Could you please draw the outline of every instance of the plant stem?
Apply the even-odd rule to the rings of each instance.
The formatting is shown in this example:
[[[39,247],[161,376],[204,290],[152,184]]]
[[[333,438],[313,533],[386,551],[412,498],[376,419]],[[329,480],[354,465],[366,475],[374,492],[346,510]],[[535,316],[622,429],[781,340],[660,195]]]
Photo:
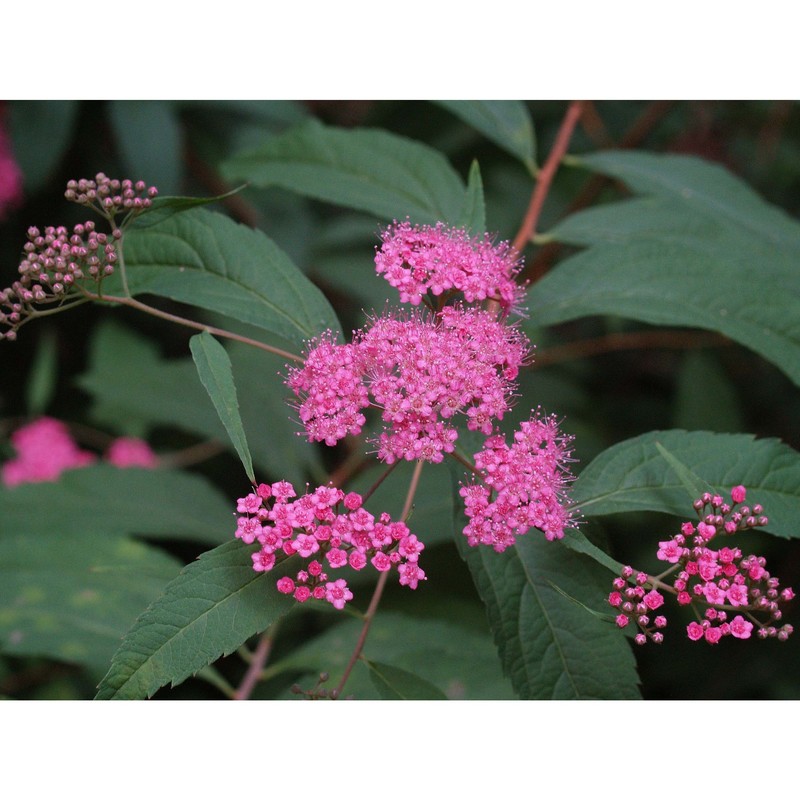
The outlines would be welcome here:
[[[262,342],[221,329],[213,326],[198,322],[169,313],[143,303],[131,297],[121,297],[105,295],[101,296],[92,294],[87,292],[86,295],[89,299],[127,306],[159,318],[201,331],[206,331],[219,337],[233,340],[270,352],[288,360],[300,363],[304,362],[303,357]]]
[[[273,645],[278,624],[274,624],[264,632],[253,655],[252,659],[243,679],[233,696],[233,700],[247,700],[260,679]]]
[[[333,699],[339,698],[354,666],[361,654],[371,625],[388,579],[389,570],[381,574],[364,617],[364,623],[354,650],[338,685],[332,694]],[[424,461],[417,461],[414,470],[400,519],[405,521],[410,513],[418,486]]]
[[[535,362],[530,366],[534,369],[550,364],[622,350],[649,349],[655,348],[688,349],[719,346],[731,344],[728,339],[716,333],[664,330],[638,331],[615,333],[592,339],[578,341],[552,347],[537,353]]]
[[[536,226],[545,200],[549,191],[554,176],[562,159],[566,153],[571,136],[583,110],[583,101],[572,101],[567,110],[547,159],[539,173],[532,193],[530,203],[520,229],[512,244],[513,248],[520,253],[536,233]]]
[[[373,484],[362,497],[362,502],[366,502],[374,493],[384,481],[389,476],[399,463],[400,462],[396,461],[388,467],[384,472]]]

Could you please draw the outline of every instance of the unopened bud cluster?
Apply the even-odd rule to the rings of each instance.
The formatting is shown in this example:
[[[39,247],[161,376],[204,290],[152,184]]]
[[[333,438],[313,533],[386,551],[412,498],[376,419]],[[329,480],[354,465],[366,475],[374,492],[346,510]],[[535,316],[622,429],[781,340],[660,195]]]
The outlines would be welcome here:
[[[28,229],[28,241],[24,247],[24,257],[18,266],[19,278],[8,288],[0,290],[0,324],[8,326],[8,330],[0,334],[0,338],[14,341],[18,329],[29,317],[35,314],[37,307],[60,303],[78,287],[86,283],[100,284],[103,278],[113,273],[117,257],[113,236],[96,232],[94,222],[75,225],[71,232],[65,227],[48,227],[41,231],[34,226]]]
[[[112,221],[119,213],[137,214],[149,209],[158,193],[156,186],[148,187],[144,181],[110,179],[102,172],[96,175],[94,180],[87,179],[69,180],[65,194],[66,200],[95,209],[103,216]]]
[[[15,341],[19,327],[41,312],[41,307],[60,306],[70,298],[78,298],[88,292],[99,294],[102,280],[113,273],[119,258],[118,247],[127,218],[118,225],[113,220],[119,212],[129,212],[129,217],[147,210],[157,192],[155,187],[147,187],[142,181],[112,180],[100,172],[94,180],[71,180],[66,191],[67,199],[94,209],[114,224],[111,233],[98,232],[93,221],[75,225],[71,231],[63,226],[49,226],[41,230],[32,226],[28,231],[28,240],[23,249],[24,254],[18,268],[19,277],[10,287],[0,290],[0,339]]]
[[[742,506],[746,496],[745,486],[735,486],[731,493],[733,504],[726,503],[721,496],[707,493],[693,503],[699,522],[684,522],[679,533],[668,540],[659,542],[658,559],[674,565],[656,580],[644,573],[635,574],[630,566],[624,568],[620,577],[615,578],[608,602],[617,611],[616,624],[622,628],[634,623],[640,629],[634,640],[641,645],[649,639],[658,643],[664,640],[659,628],[667,626],[665,617],[656,617],[651,624],[650,613],[662,605],[665,599],[655,586],[676,595],[678,605],[694,607],[698,618],[687,626],[687,637],[694,641],[703,640],[714,645],[725,636],[748,640],[755,629],[757,638],[775,638],[784,642],[794,630],[790,624],[780,625],[783,613],[780,605],[793,599],[795,594],[791,588],[780,589],[779,581],[767,571],[765,558],[752,555],[744,556],[740,548],[724,546],[714,549],[708,545],[716,538],[767,525],[768,521],[760,505]],[[674,576],[671,587],[662,582],[667,575]]]

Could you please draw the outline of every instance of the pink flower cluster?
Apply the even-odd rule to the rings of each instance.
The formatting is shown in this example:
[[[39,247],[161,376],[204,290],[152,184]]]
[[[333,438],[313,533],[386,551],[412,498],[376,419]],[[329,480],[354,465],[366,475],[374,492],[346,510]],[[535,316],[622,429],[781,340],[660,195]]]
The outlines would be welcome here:
[[[465,415],[469,429],[491,435],[494,420],[500,420],[509,408],[515,379],[528,354],[528,340],[515,328],[502,324],[486,311],[445,306],[435,317],[417,311],[403,318],[388,314],[376,319],[367,329],[357,332],[351,344],[335,344],[328,334],[312,343],[304,366],[290,371],[287,383],[300,400],[299,413],[309,439],[332,445],[348,434],[359,434],[366,420],[362,411],[372,404],[381,410],[384,428],[377,441],[379,458],[389,464],[399,459],[441,462],[445,453],[452,452],[458,435],[453,419],[457,415]]]
[[[460,490],[469,522],[463,531],[470,546],[488,545],[501,552],[515,543],[517,536],[525,535],[531,527],[539,528],[550,541],[563,537],[565,528],[572,522],[572,516],[566,501],[566,488],[571,479],[567,467],[571,452],[569,448],[571,437],[561,435],[556,417],[543,415],[537,410],[515,433],[510,447],[500,434],[486,439],[483,449],[474,456],[480,482],[463,485]]]
[[[519,303],[523,290],[515,281],[520,269],[517,252],[506,242],[494,246],[488,235],[472,238],[465,230],[447,227],[441,222],[433,226],[412,226],[409,221],[391,224],[382,234],[382,243],[375,256],[376,271],[400,292],[400,301],[419,305],[424,294],[428,292],[437,297],[450,292],[461,292],[468,303],[492,299],[497,301],[506,313]]]
[[[0,105],[0,220],[5,217],[7,210],[17,205],[22,199],[23,175],[13,155],[10,137],[6,129],[5,118],[5,106]]]
[[[17,456],[3,464],[0,470],[0,482],[10,487],[25,483],[54,481],[66,470],[88,466],[97,460],[95,454],[80,449],[64,423],[53,418],[43,417],[18,429],[11,434],[11,442],[17,452]],[[157,466],[157,459],[146,443],[139,439],[123,437],[115,440],[111,445],[106,455],[107,462],[119,467],[137,466],[151,468]]]
[[[327,571],[348,566],[358,572],[369,564],[379,572],[386,572],[396,566],[400,584],[416,590],[419,582],[427,578],[417,563],[424,546],[402,521],[392,521],[385,512],[377,519],[363,507],[363,498],[357,493],[345,493],[331,486],[321,486],[292,502],[297,493],[289,482],[281,481],[271,485],[261,484],[253,492],[238,500],[237,509],[239,516],[235,535],[247,544],[260,543],[260,549],[251,555],[255,571],[271,571],[279,560],[296,554],[311,561],[298,571],[294,579],[287,576],[277,580],[278,591],[292,595],[300,603],[312,598],[326,601],[341,610],[353,597],[344,578],[330,580]]]
[[[780,590],[779,581],[766,570],[766,559],[754,555],[744,556],[740,548],[724,546],[717,549],[707,546],[719,535],[728,535],[769,524],[761,505],[736,507],[746,499],[745,487],[736,485],[731,492],[733,505],[726,503],[720,495],[705,494],[694,503],[699,523],[684,522],[680,533],[660,543],[656,558],[673,565],[656,580],[641,572],[636,576],[636,588],[626,586],[633,573],[632,567],[625,567],[621,576],[615,579],[608,603],[620,612],[616,619],[618,627],[625,627],[633,619],[642,630],[635,638],[641,645],[649,638],[659,643],[664,637],[649,628],[647,597],[657,594],[663,604],[663,597],[654,589],[646,596],[641,586],[657,586],[676,595],[678,605],[705,608],[687,628],[687,635],[692,641],[704,640],[713,645],[727,635],[740,639],[750,639],[755,626],[757,636],[762,639],[773,637],[784,642],[793,631],[792,625],[775,626],[782,618],[781,604],[795,598],[791,587]],[[662,581],[666,576],[675,574],[671,589]],[[736,614],[729,620],[730,613]]]

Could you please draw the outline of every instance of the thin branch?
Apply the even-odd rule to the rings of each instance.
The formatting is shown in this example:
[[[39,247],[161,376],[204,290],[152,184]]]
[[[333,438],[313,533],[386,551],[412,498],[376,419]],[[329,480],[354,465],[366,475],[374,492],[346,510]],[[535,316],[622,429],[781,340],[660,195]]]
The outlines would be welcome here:
[[[519,231],[512,244],[513,248],[518,252],[522,251],[536,233],[536,226],[545,200],[549,191],[554,176],[562,159],[566,153],[572,134],[583,110],[583,101],[571,101],[560,127],[547,160],[538,175],[532,194],[529,206]]]
[[[389,570],[382,573],[378,581],[369,605],[364,617],[364,623],[355,647],[341,679],[336,689],[331,692],[332,699],[336,699],[341,696],[342,691],[356,663],[359,659],[368,635],[369,630],[377,609],[389,576]],[[417,461],[414,470],[400,519],[405,521],[410,513],[418,486],[424,461]]]
[[[247,700],[255,687],[259,682],[273,645],[278,624],[273,624],[268,630],[263,633],[242,682],[236,690],[232,699],[237,700]]]
[[[619,148],[624,149],[634,148],[642,142],[672,108],[675,101],[655,101],[648,105],[632,124],[620,141]],[[540,249],[529,263],[521,277],[535,282],[541,278],[549,269],[562,248],[561,243],[551,242]],[[567,216],[590,205],[605,187],[611,183],[611,179],[601,175],[595,175],[589,178],[570,204],[564,216]]]
[[[303,357],[262,342],[209,325],[175,315],[145,304],[133,298],[105,295],[101,296],[88,293],[86,295],[89,299],[127,306],[159,318],[201,331],[206,331],[219,337],[233,340],[270,352],[288,360],[304,363]]]
[[[582,340],[559,345],[537,352],[535,363],[530,366],[534,369],[560,362],[593,356],[614,351],[658,348],[675,349],[693,349],[729,345],[731,341],[720,334],[688,331],[657,330],[614,333],[593,339]]]

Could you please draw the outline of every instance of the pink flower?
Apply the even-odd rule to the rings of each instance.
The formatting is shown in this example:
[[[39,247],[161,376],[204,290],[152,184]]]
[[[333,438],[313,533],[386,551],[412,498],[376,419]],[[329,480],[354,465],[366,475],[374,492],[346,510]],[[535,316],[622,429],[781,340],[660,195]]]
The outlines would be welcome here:
[[[616,617],[616,624],[619,628],[623,628],[627,626],[629,622],[629,617],[625,614],[621,614]]]
[[[733,584],[727,591],[727,597],[731,605],[737,606],[742,605],[747,605],[749,602],[747,586],[740,584]]]
[[[736,638],[743,639],[749,639],[754,626],[751,622],[745,620],[741,615],[737,615],[730,623],[729,629],[731,634]]]
[[[339,610],[343,609],[346,603],[353,598],[352,592],[350,592],[344,579],[339,579],[334,582],[330,582],[325,585],[325,599],[332,604],[335,608]]]
[[[614,591],[609,595],[608,600],[609,604],[613,607],[619,607],[622,603],[622,596],[618,591]]]
[[[657,557],[659,560],[666,561],[670,563],[677,563],[680,559],[684,549],[678,545],[673,538],[671,540],[659,542],[659,549],[657,553]]]
[[[689,639],[693,641],[697,641],[703,637],[705,632],[703,626],[699,623],[693,620],[687,627],[687,634]]]
[[[269,571],[274,567],[276,560],[275,554],[261,549],[260,551],[253,553],[251,557],[253,561],[253,569],[258,572]]]
[[[665,603],[663,597],[657,590],[652,590],[644,596],[643,601],[646,606],[651,610],[655,610]]]
[[[706,641],[710,644],[717,644],[722,637],[722,630],[718,627],[708,627],[704,633],[704,637]]]
[[[295,588],[294,582],[291,578],[287,577],[282,577],[277,581],[276,585],[279,592],[286,594],[290,594],[294,592]]]
[[[133,437],[121,437],[114,440],[110,446],[105,456],[107,461],[115,466],[122,468],[131,467],[154,468],[158,466],[158,460],[156,455],[144,440]]]
[[[411,562],[398,565],[398,572],[400,576],[399,584],[406,585],[411,589],[416,589],[419,581],[426,580],[426,574],[416,563]]]
[[[739,485],[734,487],[731,491],[731,496],[734,503],[738,504],[744,502],[746,498],[746,489],[743,485]]]

